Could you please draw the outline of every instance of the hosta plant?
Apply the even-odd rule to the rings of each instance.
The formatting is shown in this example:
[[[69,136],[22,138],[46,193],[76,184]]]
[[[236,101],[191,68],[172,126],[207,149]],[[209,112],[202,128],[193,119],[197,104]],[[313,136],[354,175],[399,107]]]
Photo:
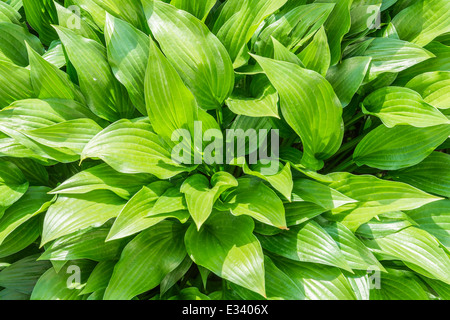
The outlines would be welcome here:
[[[328,299],[354,300],[417,299],[450,299],[450,77],[450,1],[446,0],[141,0],[1,0],[0,5],[0,300],[54,300],[278,299],[301,300]]]

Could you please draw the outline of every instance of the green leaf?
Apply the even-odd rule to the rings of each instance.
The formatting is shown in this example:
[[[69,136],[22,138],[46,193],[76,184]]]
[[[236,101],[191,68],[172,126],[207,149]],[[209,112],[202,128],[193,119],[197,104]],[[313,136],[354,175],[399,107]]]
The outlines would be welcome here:
[[[85,300],[84,296],[80,295],[83,287],[85,284],[94,266],[92,262],[85,260],[79,260],[75,261],[70,261],[58,272],[53,268],[48,269],[38,280],[31,296],[31,300]],[[80,282],[76,282],[78,274]]]
[[[330,49],[331,57],[331,65],[335,65],[340,61],[341,57],[341,43],[344,36],[350,29],[351,23],[350,8],[353,0],[318,0],[317,3],[334,3],[335,5],[330,15],[324,25]]]
[[[191,267],[193,263],[189,256],[186,256],[182,263],[176,268],[168,274],[165,277],[161,282],[160,287],[161,296],[163,295],[170,289],[180,280],[184,277]]]
[[[137,28],[143,31],[147,31],[147,26],[145,22],[145,17],[142,6],[141,2],[132,0],[89,0],[94,3],[109,13],[133,25]],[[104,20],[106,15],[102,15],[102,23]]]
[[[75,100],[81,103],[85,103],[85,99],[77,85],[72,83],[68,74],[60,70],[54,65],[47,61],[27,45],[31,73],[30,74],[35,96],[41,99],[57,98],[71,100]]]
[[[327,36],[324,27],[321,27],[317,32],[311,41],[306,48],[301,51],[298,56],[304,64],[306,68],[315,71],[323,76],[325,76],[330,65],[331,58],[330,49],[328,43]]]
[[[91,229],[81,230],[72,234],[61,237],[53,242],[46,246],[45,251],[39,258],[39,260],[66,261],[70,260],[87,259],[95,261],[104,261],[118,259],[124,246],[124,242],[120,240],[105,242],[107,236],[109,232],[109,228],[93,228]]]
[[[23,27],[15,24],[4,22],[0,22],[0,42],[2,45],[0,48],[0,61],[6,61],[11,62],[19,66],[25,67],[28,66],[28,56],[26,46],[27,43],[36,51],[40,54],[44,54],[44,49],[39,39],[30,33]]]
[[[101,132],[88,143],[84,149],[81,158],[83,160],[87,158],[100,158],[117,171],[128,174],[143,173],[149,173],[154,175],[161,179],[168,179],[182,172],[189,172],[195,169],[195,167],[188,167],[175,163],[171,158],[171,154],[169,148],[159,136],[152,132],[152,126],[147,122],[141,119],[129,120],[123,119],[111,125]],[[125,159],[123,155],[127,155]]]
[[[250,117],[274,117],[279,118],[278,111],[278,94],[274,87],[269,82],[266,77],[254,77],[250,86],[250,90],[251,96],[237,89],[225,102],[226,104],[233,113]]]
[[[209,30],[203,23],[188,13],[177,9],[173,6],[160,1],[148,1],[144,3],[145,13],[152,33],[158,42],[163,52],[196,98],[199,106],[205,110],[221,108],[223,102],[232,92],[234,81],[234,74],[231,60],[224,46]]]
[[[51,189],[47,187],[30,187],[28,190],[17,202],[7,209],[3,217],[0,221],[0,244],[15,230],[32,218],[41,213],[47,210],[51,203],[53,196],[46,193]]]
[[[333,173],[329,175],[333,180],[328,186],[359,202],[351,203],[332,210],[328,216],[331,220],[339,221],[352,231],[354,231],[362,224],[369,221],[377,215],[385,213],[403,210],[411,210],[441,199],[437,197],[430,195],[420,190],[403,183],[383,180],[377,178],[369,175],[353,175],[349,173]]]
[[[374,288],[370,290],[370,300],[428,300],[428,295],[424,289],[420,279],[412,272],[402,270],[388,269],[388,273],[381,274],[380,284],[380,288]]]
[[[353,156],[354,161],[360,166],[365,165],[384,170],[396,170],[413,166],[421,162],[427,157],[440,145],[447,139],[450,134],[450,125],[443,125],[424,128],[418,128],[410,126],[397,126],[393,128],[387,128],[383,124],[369,133],[357,146]]]
[[[443,168],[450,168],[450,155],[439,152],[434,152],[420,163],[414,166],[400,170],[391,173],[393,179],[399,181],[409,184],[427,192],[450,198],[450,172],[447,170],[443,170]]]
[[[207,220],[211,213],[215,202],[220,196],[224,192],[228,189],[238,186],[238,181],[230,174],[226,172],[218,172],[211,177],[211,182],[204,176],[199,174],[191,176],[184,181],[181,187],[180,191],[185,194],[187,206],[191,215],[199,230],[204,222]]]
[[[184,84],[176,70],[157,47],[153,40],[150,40],[150,50],[147,70],[145,78],[145,92],[147,111],[154,130],[157,133],[168,141],[172,141],[175,131],[181,129],[189,130],[191,137],[187,137],[190,144],[194,130],[193,126],[198,117],[198,108],[194,96]]]
[[[350,271],[351,270],[345,259],[343,254],[336,243],[330,235],[314,221],[310,221],[302,225],[291,227],[289,230],[273,236],[260,236],[258,237],[264,249],[292,260],[304,262],[310,262],[334,266]]]
[[[158,198],[162,196],[167,189],[172,185],[169,182],[159,181],[142,188],[124,207],[115,221],[108,236],[107,241],[126,237],[147,229],[169,218],[175,218],[184,224],[189,218],[189,212],[186,210],[180,210],[171,212],[154,214],[153,210]]]
[[[240,53],[245,54],[246,45],[264,20],[270,15],[275,12],[285,4],[288,0],[277,0],[273,1],[267,0],[232,0],[226,2],[222,8],[216,20],[212,29],[213,31],[226,47],[234,64],[235,68],[240,66],[244,63],[239,58]]]
[[[133,114],[134,109],[128,100],[125,88],[117,81],[108,63],[107,56],[107,51],[105,47],[93,40],[87,39],[64,27],[55,27],[71,62],[77,71],[81,91],[86,98],[88,105],[93,112],[100,117],[109,121],[115,121],[123,117],[127,118]]]
[[[239,285],[250,290],[265,296],[264,261],[263,253],[258,240],[252,233],[254,226],[253,221],[248,217],[234,217],[229,214],[221,212],[213,212],[200,231],[197,231],[196,225],[191,225],[186,234],[185,239],[186,248],[191,258],[195,263],[208,269],[220,277]],[[236,265],[241,266],[236,269]]]
[[[63,236],[68,235],[77,231],[91,227],[100,227],[109,220],[118,216],[119,213],[125,204],[124,200],[113,193],[109,191],[98,190],[82,195],[69,195],[59,196],[57,201],[49,208],[45,216],[42,234],[41,246],[51,241]]]
[[[305,66],[298,56],[292,52],[276,39],[271,36],[272,42],[273,42],[274,52],[274,59],[276,60],[290,62],[298,65],[303,68],[305,67]]]
[[[367,81],[372,81],[381,74],[386,72],[393,73],[397,73],[435,56],[432,53],[414,44],[405,41],[389,38],[374,38],[373,40],[365,51],[363,55],[368,57],[372,57],[371,65]]]
[[[401,87],[384,87],[372,93],[364,99],[362,109],[365,114],[376,116],[381,119],[384,125],[389,128],[399,125],[408,125],[421,128],[426,127],[430,127],[445,124],[450,124],[450,120],[434,107],[424,102],[420,94],[410,89]]]
[[[347,263],[351,269],[362,270],[375,270],[384,271],[384,268],[370,251],[350,230],[340,223],[332,223],[324,226],[325,231],[334,239],[342,253]]]
[[[276,266],[268,256],[264,256],[265,275],[265,279],[267,295],[267,299],[272,300],[301,300],[305,299],[304,292],[302,286],[298,286],[294,281]],[[244,288],[231,283],[231,287],[245,300],[261,300],[265,299],[263,296]]]
[[[2,196],[0,199],[0,218],[2,217],[4,210],[13,204],[23,196],[27,190],[29,185],[22,172],[14,163],[0,159],[0,193]]]
[[[327,210],[320,206],[310,202],[303,201],[299,202],[294,202],[285,204],[286,219],[288,227],[301,224],[323,213]]]
[[[115,18],[108,13],[106,17],[105,37],[109,63],[114,74],[118,81],[126,87],[131,100],[136,108],[145,116],[147,113],[144,92],[144,84],[149,54],[149,37],[144,33],[135,28],[131,25],[119,19]]]
[[[135,296],[150,290],[154,288],[160,284],[164,277],[180,265],[186,256],[186,250],[183,243],[183,238],[185,229],[181,224],[169,221],[165,221],[141,233],[126,246],[119,261],[114,268],[114,272],[105,293],[104,300],[130,300]]]
[[[57,38],[57,34],[50,24],[54,24],[58,22],[55,5],[53,0],[22,0],[25,13],[27,21],[33,29],[37,31],[40,39],[44,44],[49,45],[53,40]]]
[[[76,119],[49,126],[44,128],[40,128],[28,131],[24,133],[29,138],[45,146],[57,149],[66,150],[71,153],[80,155],[88,142],[104,129],[93,120],[89,119]]]
[[[372,240],[363,240],[364,244],[377,253],[382,253],[387,255],[393,259],[398,259],[403,261],[412,267],[416,266],[420,269],[414,270],[419,273],[424,273],[422,270],[426,271],[425,276],[430,276],[445,283],[450,284],[450,258],[444,249],[441,248],[437,240],[426,231],[414,227],[410,227],[385,237]]]
[[[30,74],[30,70],[5,61],[0,61],[0,110],[8,106],[12,103],[17,100],[27,99],[33,97],[34,95],[33,87],[31,81]]]
[[[39,257],[36,255],[32,255],[16,262],[12,264],[4,270],[0,272],[0,286],[9,289],[14,290],[26,294],[31,294],[36,283],[40,277],[46,270],[50,268],[50,263],[46,261],[35,261]]]
[[[442,0],[433,1],[429,0],[419,0],[398,13],[393,19],[392,21],[401,39],[423,46],[429,43],[439,35],[450,32],[450,26],[448,22],[450,19],[450,5],[448,1]]]
[[[185,197],[178,186],[172,187],[167,189],[157,200],[151,212],[151,215],[155,215],[160,214],[175,212],[182,210],[188,210],[187,203],[186,205]]]
[[[170,4],[182,10],[186,11],[190,13],[199,19],[199,20],[204,21],[215,4],[217,2],[214,0],[205,0],[207,1],[201,0],[171,0]]]
[[[230,208],[232,214],[237,216],[246,215],[250,216],[263,223],[282,229],[286,229],[285,211],[281,200],[274,191],[265,185],[260,179],[245,177],[238,179],[239,186],[227,194],[226,194],[223,200],[227,207]]]
[[[343,107],[346,107],[351,101],[353,97],[362,84],[365,77],[369,69],[371,58],[369,57],[353,57],[342,61],[341,63],[331,67],[328,71],[326,77],[327,81],[331,84]]]
[[[273,259],[273,260],[277,267],[290,277],[298,287],[303,288],[307,300],[355,300],[356,298],[355,294],[348,280],[338,268],[317,264],[299,262],[281,258]]]
[[[357,202],[356,200],[352,199],[337,191],[329,187],[315,181],[306,179],[295,179],[293,187],[293,201],[305,201],[313,203],[322,207],[327,210],[330,210],[351,203]]]
[[[11,256],[23,250],[36,241],[39,236],[41,232],[40,227],[41,222],[39,218],[34,218],[22,224],[16,229],[7,236],[3,241],[0,246],[0,258]]]
[[[304,150],[302,163],[314,170],[322,169],[323,161],[333,155],[339,148],[342,142],[343,134],[342,107],[330,84],[324,78],[314,71],[307,70],[288,62],[283,62],[256,56],[254,56],[265,72],[280,95],[280,105],[282,113],[287,122],[302,139]],[[327,117],[317,116],[322,114]]]
[[[51,191],[51,194],[84,194],[96,190],[108,190],[113,192],[124,199],[129,199],[144,185],[148,184],[154,181],[155,179],[152,175],[146,174],[123,174],[116,171],[107,165],[106,164],[102,164],[77,173]]]
[[[333,9],[334,4],[324,3],[313,3],[306,5],[300,5],[287,12],[281,12],[274,17],[270,24],[261,31],[254,45],[254,50],[259,56],[269,57],[273,57],[273,44],[272,37],[276,39],[288,49],[294,53],[313,36],[326,20]]]
[[[430,104],[437,108],[444,109],[450,109],[450,72],[442,71],[436,71],[432,72],[428,72],[418,75],[409,81],[405,86],[416,91],[421,94],[425,102]]]
[[[83,290],[81,294],[87,294],[106,289],[114,270],[114,268],[117,262],[115,261],[104,261],[98,263],[93,270],[89,277]]]
[[[445,247],[450,248],[450,200],[447,199],[428,204],[420,208],[407,212],[407,215],[417,223],[420,228],[428,232],[437,238]]]
[[[9,22],[20,25],[20,22],[21,16],[18,11],[7,3],[3,2],[0,1],[0,21],[3,22]]]

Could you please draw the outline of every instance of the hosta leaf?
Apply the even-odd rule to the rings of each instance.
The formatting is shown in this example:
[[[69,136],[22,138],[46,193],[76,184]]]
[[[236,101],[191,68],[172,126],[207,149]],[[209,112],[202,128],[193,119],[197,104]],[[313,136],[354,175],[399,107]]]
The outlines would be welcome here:
[[[153,127],[154,131],[170,142],[176,130],[181,129],[189,130],[190,134],[194,133],[193,124],[198,118],[198,108],[194,96],[184,84],[176,70],[157,47],[153,40],[150,40],[150,50],[147,70],[145,78],[145,96],[148,114]],[[190,136],[188,141],[191,142]]]
[[[426,270],[425,276],[431,276],[450,285],[450,258],[444,249],[441,248],[437,240],[426,231],[414,227],[410,227],[385,237],[372,240],[363,240],[364,243],[375,252],[389,255],[394,259],[398,259],[415,266],[419,266],[419,273],[422,273],[420,269]]]
[[[108,61],[116,78],[126,87],[131,100],[137,109],[143,114],[147,115],[144,93],[144,83],[149,54],[149,37],[145,34],[127,23],[108,14],[107,13],[105,32],[106,44],[108,55]]]
[[[287,122],[301,138],[304,146],[304,152],[302,163],[313,170],[317,170],[323,167],[323,160],[328,158],[335,153],[341,144],[343,136],[342,121],[342,107],[330,84],[316,72],[304,69],[299,66],[290,63],[254,56],[262,67],[279,94],[281,101],[280,105],[283,115]],[[317,116],[322,114],[327,116]]]
[[[338,63],[341,57],[341,43],[344,36],[350,29],[351,23],[350,11],[350,7],[352,3],[352,0],[319,0],[316,2],[327,3],[334,3],[335,5],[332,12],[327,20],[324,25],[330,49],[331,59],[331,65]]]
[[[343,107],[346,107],[351,101],[353,97],[361,85],[369,69],[371,58],[369,57],[353,57],[342,61],[341,63],[331,67],[326,74],[326,78],[332,86]]]
[[[182,10],[189,12],[200,20],[204,21],[216,2],[215,0],[205,0],[207,1],[201,0],[171,0],[170,4]]]
[[[97,264],[90,275],[83,290],[81,294],[87,294],[106,289],[114,270],[114,268],[117,262],[115,261],[104,261]]]
[[[450,285],[444,283],[440,281],[422,277],[423,280],[444,300],[449,300],[450,298]]]
[[[86,102],[78,87],[72,83],[68,74],[60,70],[54,65],[47,61],[27,45],[31,73],[30,74],[35,96],[41,99],[58,98],[62,99],[75,100],[81,103]]]
[[[68,235],[77,231],[91,227],[99,227],[109,220],[118,216],[126,201],[109,191],[100,190],[81,195],[69,195],[59,196],[58,200],[51,206],[45,216],[42,234],[41,246],[51,241],[63,236]]]
[[[144,5],[145,13],[152,33],[158,42],[163,52],[196,98],[200,107],[204,109],[215,109],[221,107],[222,103],[230,94],[233,88],[234,74],[231,60],[224,46],[209,30],[203,23],[185,11],[178,10],[173,6],[160,1],[146,1]]]
[[[3,44],[0,48],[0,61],[8,61],[20,66],[25,67],[28,65],[28,56],[26,46],[26,42],[36,51],[40,54],[44,53],[43,46],[38,38],[30,33],[24,28],[15,24],[3,22],[0,22],[0,42]]]
[[[104,129],[93,120],[89,119],[76,119],[49,126],[44,128],[40,128],[26,132],[25,135],[35,141],[47,147],[65,149],[75,154],[81,154],[86,144],[99,133]]]
[[[264,19],[284,5],[287,0],[277,0],[273,1],[263,0],[232,0],[225,3],[213,26],[213,31],[226,47],[235,66],[238,67],[243,62],[238,59],[241,52],[245,49],[247,44]]]
[[[355,235],[350,230],[340,223],[333,223],[325,226],[324,228],[327,233],[334,239],[342,253],[347,263],[351,269],[362,270],[384,270],[383,266],[378,261],[375,257]]]
[[[334,4],[324,3],[315,3],[306,5],[300,5],[287,12],[282,12],[275,16],[275,21],[262,30],[254,44],[254,49],[257,54],[266,57],[273,57],[273,42],[270,37],[273,37],[290,50],[294,52],[298,50],[306,41],[312,37],[315,33],[323,24],[333,9]]]
[[[274,191],[268,187],[259,179],[246,177],[238,179],[239,186],[236,189],[225,195],[224,202],[231,211],[233,215],[239,216],[242,215],[248,215],[263,223],[282,229],[286,229],[285,211],[281,200]]]
[[[60,40],[54,40],[51,44],[48,49],[42,56],[46,61],[50,63],[59,68],[66,66],[66,59],[64,51],[62,44]]]
[[[376,116],[380,118],[386,127],[391,128],[397,125],[408,125],[421,128],[435,126],[443,124],[450,124],[450,120],[446,117],[434,107],[424,102],[420,94],[412,90],[401,87],[384,87],[374,92],[364,99],[362,109],[365,114]]]
[[[179,190],[181,189],[177,186],[173,187],[167,189],[157,200],[151,212],[151,215],[154,215],[174,212],[182,210],[187,210],[188,208],[186,203],[184,194]]]
[[[264,249],[292,260],[306,262],[310,262],[340,267],[346,270],[351,270],[337,244],[329,234],[314,221],[310,221],[302,225],[291,227],[289,231],[284,231],[278,235],[270,236],[260,236],[258,237]]]
[[[435,56],[432,53],[414,44],[405,41],[389,38],[374,38],[364,53],[364,56],[372,57],[371,67],[369,72],[368,81],[372,81],[381,74],[386,72],[397,73]]]
[[[184,223],[189,219],[189,212],[186,210],[181,210],[164,213],[154,214],[152,211],[158,198],[172,185],[167,182],[162,181],[160,182],[155,182],[141,189],[125,206],[120,213],[109,233],[107,240],[108,241],[125,237],[149,228],[169,218],[174,218]]]
[[[424,206],[420,208],[407,212],[408,216],[416,222],[418,223],[418,227],[428,232],[437,238],[442,244],[448,248],[450,248],[450,200],[446,199],[444,200],[438,201]]]
[[[450,72],[446,71],[436,71],[432,72],[427,72],[419,75],[410,80],[405,86],[416,91],[424,97],[424,101],[432,105],[437,108],[444,109],[450,109]]]
[[[296,64],[304,68],[305,66],[298,56],[292,52],[276,39],[272,37],[271,38],[273,43],[274,51],[274,59],[277,60],[289,62]],[[261,72],[263,72],[262,70],[261,68]]]
[[[217,275],[250,290],[265,296],[264,261],[263,253],[258,240],[252,233],[254,224],[249,217],[234,217],[229,214],[221,212],[213,212],[200,231],[197,230],[195,225],[191,225],[186,234],[185,239],[186,248],[191,258],[195,263],[208,269]],[[241,267],[236,268],[237,264]]]
[[[450,155],[438,152],[434,152],[420,163],[414,166],[404,169],[396,171],[391,173],[394,180],[400,181],[411,185],[425,191],[446,197],[450,197],[450,172],[445,168],[450,168]]]
[[[176,268],[168,274],[167,274],[165,278],[161,281],[160,288],[161,295],[163,295],[171,288],[188,272],[191,267],[193,263],[189,256],[186,256],[182,263]]]
[[[124,246],[124,242],[120,240],[105,242],[107,236],[109,232],[109,228],[94,228],[79,231],[69,235],[64,236],[58,239],[46,246],[45,251],[39,258],[39,260],[66,261],[70,260],[87,259],[95,261],[102,261],[118,259]]]
[[[264,174],[265,165],[259,163],[250,167],[244,163],[243,167],[243,171],[245,174],[255,176],[259,178],[268,182],[272,187],[283,195],[287,200],[291,201],[292,192],[293,184],[291,168],[290,164],[288,163],[283,167],[280,166],[279,171],[275,174]]]
[[[53,0],[22,0],[25,13],[28,22],[34,30],[38,32],[40,40],[45,44],[49,46],[50,42],[58,37],[55,31],[50,25],[58,22],[55,5]]]
[[[37,255],[32,255],[16,262],[12,264],[4,270],[0,272],[0,286],[26,294],[31,294],[36,283],[43,273],[52,265],[47,261],[36,261],[38,257]]]
[[[0,194],[2,195],[0,199],[0,218],[2,217],[4,210],[10,206],[18,200],[24,195],[28,188],[29,184],[25,178],[22,172],[14,163],[0,159]]]
[[[30,187],[26,193],[13,205],[6,211],[3,217],[0,221],[0,244],[15,230],[32,218],[41,213],[47,210],[51,203],[53,196],[46,193],[51,190],[50,188],[44,187]]]
[[[114,268],[114,272],[105,293],[104,300],[129,300],[138,295],[158,286],[167,274],[174,270],[184,259],[186,255],[186,250],[183,243],[185,228],[177,222],[165,221],[141,233],[126,246],[119,261]]]
[[[370,291],[370,300],[428,300],[428,296],[422,285],[421,281],[414,273],[407,271],[391,269],[388,269],[388,273],[381,273],[380,288],[372,288]]]
[[[199,174],[191,176],[185,180],[180,190],[185,195],[187,206],[191,215],[199,230],[204,222],[207,220],[211,213],[215,202],[220,196],[224,192],[228,189],[238,186],[238,181],[230,174],[226,172],[219,172],[212,176],[211,182],[204,176]]]
[[[397,30],[400,37],[400,39],[409,41],[417,44],[423,46],[427,44],[440,35],[450,31],[450,25],[448,22],[450,19],[450,4],[444,0],[433,1],[429,0],[420,0],[410,5],[395,16],[392,22]]]
[[[18,11],[8,4],[4,2],[0,2],[0,21],[3,22],[9,22],[14,23],[19,25],[20,23],[21,16]]]
[[[113,192],[124,199],[128,199],[144,185],[148,184],[155,180],[154,176],[147,174],[123,174],[116,171],[104,163],[76,174],[51,191],[52,194],[84,194],[96,190],[108,190]]]
[[[71,62],[74,66],[78,75],[81,90],[85,97],[89,106],[94,113],[100,117],[109,121],[115,121],[123,117],[128,117],[133,114],[134,109],[128,101],[128,97],[125,89],[115,78],[108,63],[107,56],[107,52],[105,47],[93,40],[87,39],[64,27],[55,27]]]
[[[298,56],[307,69],[313,70],[322,75],[325,76],[330,65],[331,58],[330,49],[328,43],[327,36],[323,27],[321,27],[317,32],[311,41],[306,48],[301,51]]]
[[[0,258],[8,257],[19,252],[23,250],[33,243],[40,235],[41,230],[40,225],[40,218],[33,218],[26,222],[21,225],[7,236],[3,241],[0,246]]]
[[[440,198],[430,195],[420,190],[403,183],[382,180],[370,175],[363,175],[359,176],[346,173],[334,173],[329,175],[333,180],[328,186],[359,202],[347,204],[331,211],[330,217],[334,220],[339,221],[352,231],[354,231],[362,224],[370,220],[377,215],[385,213],[403,210],[411,210],[422,206],[428,203],[440,200]]]
[[[297,286],[303,289],[307,300],[355,300],[356,298],[355,294],[349,282],[343,274],[338,268],[317,264],[299,262],[286,259],[278,258],[273,260],[277,267],[289,276]]]
[[[305,299],[303,288],[299,286],[288,276],[276,266],[268,256],[264,256],[265,275],[265,279],[267,295],[267,299],[272,300],[301,300]],[[262,300],[264,297],[254,292],[231,283],[232,288],[245,300]]]
[[[128,174],[141,173],[150,173],[162,179],[166,179],[174,176],[182,172],[189,172],[196,167],[188,167],[177,164],[171,158],[171,154],[168,147],[160,137],[152,132],[152,126],[141,119],[133,120],[132,121],[123,119],[113,124],[101,132],[88,143],[84,149],[82,155],[81,159],[92,158],[100,158],[117,171]]]
[[[279,117],[278,112],[278,94],[274,87],[267,81],[267,78],[259,77],[255,77],[251,83],[250,90],[253,96],[249,97],[243,93],[236,90],[225,102],[233,113],[250,117]]]
[[[70,29],[76,33],[86,38],[94,40],[100,43],[102,42],[92,26],[84,19],[77,14],[82,14],[76,10],[71,10],[55,2],[55,6],[58,17],[59,25],[66,28]]]
[[[314,203],[303,201],[298,202],[294,202],[285,204],[286,219],[288,227],[301,224],[327,211],[327,210],[320,206]]]
[[[31,81],[30,75],[30,71],[27,69],[5,61],[1,61],[0,66],[0,110],[5,107],[6,107],[16,100],[26,99],[34,96],[34,93]]]
[[[90,273],[94,267],[94,263],[86,260],[78,260],[74,261],[70,261],[58,272],[53,268],[48,269],[39,279],[36,284],[32,293],[31,300],[85,300],[84,296],[80,295],[83,287],[88,279]],[[78,283],[77,275],[81,276]]]
[[[418,128],[410,126],[397,126],[393,128],[388,128],[382,125],[371,131],[358,145],[354,153],[353,159],[359,165],[366,165],[384,170],[395,170],[413,166],[421,162],[427,157],[441,144],[447,139],[450,134],[450,125],[443,125],[424,128]]]
[[[147,30],[147,26],[145,22],[145,16],[143,10],[142,5],[139,1],[129,0],[90,0],[109,13],[129,23],[142,30]]]
[[[349,203],[353,203],[357,201],[348,197],[341,193],[329,187],[319,183],[312,180],[304,179],[295,179],[293,187],[293,201],[305,201],[313,203],[322,207],[327,210],[334,209]]]

